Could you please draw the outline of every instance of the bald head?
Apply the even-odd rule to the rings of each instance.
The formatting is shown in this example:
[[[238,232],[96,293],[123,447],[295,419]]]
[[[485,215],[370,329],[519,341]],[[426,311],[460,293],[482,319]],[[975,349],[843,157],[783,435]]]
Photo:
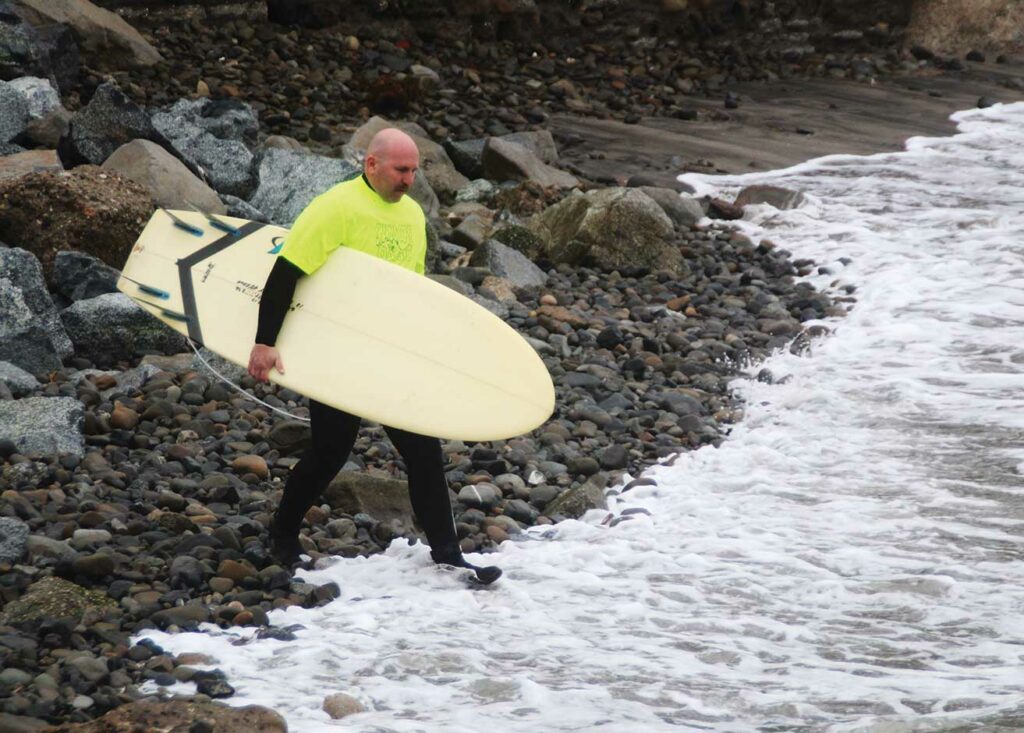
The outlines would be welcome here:
[[[386,201],[396,204],[411,187],[419,167],[419,154],[417,146],[410,136],[395,128],[384,128],[373,137],[367,149],[364,166],[364,172],[374,190]]]

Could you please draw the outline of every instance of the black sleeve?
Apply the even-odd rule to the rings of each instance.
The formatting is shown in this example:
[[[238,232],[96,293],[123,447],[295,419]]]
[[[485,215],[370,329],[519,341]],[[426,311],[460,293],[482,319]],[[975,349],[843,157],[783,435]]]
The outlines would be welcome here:
[[[281,327],[289,309],[298,280],[304,275],[302,270],[282,257],[278,257],[265,284],[259,305],[258,325],[254,343],[270,346],[274,346]]]

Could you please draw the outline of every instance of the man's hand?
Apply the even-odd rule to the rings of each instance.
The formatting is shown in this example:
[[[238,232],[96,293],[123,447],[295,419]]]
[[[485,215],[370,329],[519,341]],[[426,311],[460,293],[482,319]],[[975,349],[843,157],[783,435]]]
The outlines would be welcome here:
[[[274,367],[280,374],[284,374],[283,363],[279,352],[276,348],[262,344],[255,344],[251,352],[248,367],[248,373],[259,381],[267,381],[270,370]]]

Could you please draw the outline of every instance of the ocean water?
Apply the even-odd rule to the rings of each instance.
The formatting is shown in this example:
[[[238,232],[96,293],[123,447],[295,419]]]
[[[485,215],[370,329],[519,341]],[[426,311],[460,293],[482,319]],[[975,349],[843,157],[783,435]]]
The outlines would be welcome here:
[[[879,733],[1024,729],[1024,115],[1024,103],[959,113],[959,135],[941,139],[911,139],[904,152],[867,157],[833,156],[782,171],[727,178],[687,178],[703,190],[732,193],[745,184],[768,183],[805,191],[807,203],[794,211],[755,207],[736,225],[756,240],[767,238],[829,271],[809,278],[822,288],[855,287],[856,305],[845,319],[821,322],[832,331],[800,356],[780,352],[765,364],[777,381],[738,380],[734,387],[747,401],[746,416],[722,446],[687,453],[644,474],[656,483],[610,498],[610,512],[593,511],[580,521],[532,530],[491,557],[507,574],[492,590],[474,591],[431,567],[424,547],[396,543],[382,556],[338,561],[304,575],[310,583],[338,582],[342,597],[322,608],[271,613],[275,626],[299,626],[295,641],[255,640],[251,630],[146,635],[170,651],[209,653],[238,690],[230,705],[260,703],[282,712],[293,731],[428,732],[670,731]],[[337,691],[360,699],[367,712],[332,722],[321,708],[324,697]],[[630,518],[610,527],[608,513]]]

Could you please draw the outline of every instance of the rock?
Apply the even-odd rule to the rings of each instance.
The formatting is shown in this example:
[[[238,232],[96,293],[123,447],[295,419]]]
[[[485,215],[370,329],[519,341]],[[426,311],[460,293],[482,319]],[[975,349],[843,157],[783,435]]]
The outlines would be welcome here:
[[[448,237],[449,241],[466,249],[472,250],[477,248],[485,239],[490,229],[490,222],[477,214],[471,214],[460,222]]]
[[[39,120],[53,112],[62,108],[60,95],[48,79],[30,76],[26,76],[10,80],[7,84],[21,94],[26,101],[29,120]],[[0,87],[4,86],[0,82]]]
[[[86,163],[100,165],[118,148],[134,140],[148,140],[173,153],[174,149],[170,142],[155,129],[148,114],[128,99],[114,83],[106,82],[98,86],[89,103],[72,117],[67,134],[61,138],[57,148],[64,165],[69,168]]]
[[[72,563],[72,567],[75,573],[88,578],[97,579],[101,579],[110,575],[114,572],[115,567],[115,563],[114,559],[111,555],[103,553],[95,553],[76,557]]]
[[[123,293],[112,293],[77,302],[65,309],[61,314],[65,328],[75,347],[76,353],[101,366],[107,366],[119,360],[133,359],[137,353],[154,351],[167,354],[183,352],[189,348],[184,336],[150,315]]]
[[[50,150],[35,150],[22,152],[0,157],[0,181],[17,179],[30,173],[41,171],[59,172],[64,170],[56,151]]]
[[[535,259],[543,251],[543,241],[528,228],[517,224],[507,224],[498,229],[491,235],[491,239],[499,242],[521,253],[531,260]]]
[[[598,508],[608,508],[604,492],[607,480],[604,475],[598,474],[579,486],[568,490],[561,494],[546,507],[545,512],[549,517],[559,515],[569,518],[578,519],[591,509]]]
[[[79,250],[93,255],[112,267],[120,269],[154,209],[148,193],[136,183],[94,166],[84,166],[62,173],[31,173],[12,181],[0,181],[0,240],[30,251],[39,259],[46,277],[50,278],[56,252],[60,250]]]
[[[355,698],[344,693],[336,693],[326,697],[323,702],[322,709],[329,715],[331,719],[338,720],[350,715],[365,712],[366,708]]]
[[[379,478],[351,471],[342,471],[330,484],[324,494],[324,499],[332,508],[353,516],[360,513],[367,514],[380,522],[389,523],[396,521],[410,531],[414,528],[412,508],[408,495],[407,482],[397,480]]]
[[[29,533],[29,527],[19,519],[8,517],[0,517],[0,564],[16,564],[26,552]]]
[[[88,590],[71,582],[53,576],[42,579],[30,585],[24,595],[6,605],[0,615],[0,623],[12,624],[45,619],[66,619],[77,621],[88,608],[116,610],[117,604],[101,591]]]
[[[286,455],[307,448],[310,443],[311,430],[308,423],[295,420],[283,420],[275,423],[268,436],[268,440],[275,449]]]
[[[266,461],[262,456],[256,455],[244,455],[236,458],[232,461],[231,466],[237,474],[242,475],[249,473],[256,475],[260,479],[266,479],[269,475],[269,470]]]
[[[292,224],[302,210],[316,197],[338,183],[348,180],[360,174],[360,169],[349,161],[274,149],[264,151],[259,162],[259,183],[250,203],[265,214],[272,222],[287,226]]]
[[[27,15],[29,21],[38,26],[52,23],[70,27],[83,54],[94,67],[105,70],[151,66],[161,60],[160,53],[133,28],[116,13],[97,7],[87,0],[19,0],[20,5],[30,11]]]
[[[547,281],[547,275],[524,255],[514,249],[494,240],[489,240],[474,251],[470,261],[471,266],[484,267],[494,274],[511,282],[514,287],[527,289],[543,287]]]
[[[30,119],[28,102],[23,94],[7,82],[0,81],[0,143],[7,143],[22,134],[25,130]]]
[[[487,510],[497,505],[501,497],[501,491],[495,486],[488,483],[480,483],[465,486],[458,492],[458,501],[468,507],[477,508]]]
[[[205,577],[209,574],[205,567],[196,558],[186,555],[179,555],[172,560],[168,573],[169,584],[173,588],[186,588],[199,589]]]
[[[118,148],[101,164],[104,170],[112,171],[137,183],[147,190],[156,204],[165,208],[190,210],[193,204],[206,212],[217,214],[226,214],[226,208],[215,191],[198,178],[183,164],[160,146],[148,140],[134,140]]]
[[[556,144],[551,133],[547,130],[532,130],[512,133],[500,136],[499,140],[519,145],[530,152],[545,164],[552,165],[558,162],[559,157]]]
[[[0,249],[0,301],[5,307],[0,311],[8,315],[0,323],[0,358],[30,371],[44,371],[49,368],[59,368],[61,360],[71,355],[72,345],[53,302],[46,288],[40,263],[31,253],[19,248]]]
[[[4,713],[0,713],[0,731],[7,733],[44,733],[50,729],[50,724],[45,721],[25,716],[15,715]]]
[[[181,100],[170,108],[153,115],[153,123],[156,129],[168,139],[182,157],[204,172],[212,187],[220,193],[244,198],[250,195],[256,183],[254,164],[255,159],[243,140],[254,142],[258,124],[254,111],[239,100],[212,101],[208,99],[195,100]]]
[[[135,733],[139,731],[173,730],[178,731],[208,731],[230,733],[243,733],[249,731],[258,731],[262,733],[287,733],[288,727],[282,716],[270,709],[255,705],[240,707],[231,707],[222,703],[179,700],[161,701],[142,700],[121,705],[103,716],[91,721],[77,724],[65,723],[52,728],[48,733]]]
[[[755,185],[742,188],[735,201],[735,206],[742,208],[748,205],[767,204],[781,210],[796,208],[802,205],[805,200],[804,193],[773,186],[763,185]]]
[[[4,361],[0,361],[0,382],[6,386],[14,398],[19,398],[27,395],[38,389],[40,385],[36,378],[32,374],[9,362]]]
[[[46,454],[67,453],[80,456],[85,452],[81,426],[84,415],[82,403],[72,397],[30,397],[11,401],[0,401],[0,440],[12,440],[20,453],[35,453]]]
[[[45,148],[53,151],[53,155],[57,157],[56,150],[60,140],[68,132],[72,113],[61,107],[38,119],[31,120],[26,127],[23,138],[37,147]],[[60,163],[58,156],[56,163]]]
[[[483,150],[487,141],[486,137],[462,141],[448,141],[444,143],[445,150],[456,169],[470,180],[484,179]]]
[[[693,198],[679,193],[672,189],[652,186],[643,186],[638,188],[655,201],[669,217],[676,227],[688,228],[693,226],[704,217],[704,211],[700,204]]]
[[[586,257],[591,259],[601,268],[610,270],[625,267],[645,267],[679,272],[683,264],[677,248],[672,241],[673,229],[672,221],[657,203],[639,189],[609,188],[569,196],[530,220],[530,227],[544,242],[545,253],[554,262],[578,263]]]
[[[97,258],[84,252],[62,251],[56,253],[52,275],[52,283],[56,291],[70,302],[89,299],[104,294],[117,292],[116,283],[120,275],[119,271],[105,264]]]
[[[544,163],[535,155],[523,146],[497,138],[490,138],[485,145],[482,156],[485,177],[497,181],[532,181],[541,186],[566,189],[578,187],[579,182],[574,176]]]

